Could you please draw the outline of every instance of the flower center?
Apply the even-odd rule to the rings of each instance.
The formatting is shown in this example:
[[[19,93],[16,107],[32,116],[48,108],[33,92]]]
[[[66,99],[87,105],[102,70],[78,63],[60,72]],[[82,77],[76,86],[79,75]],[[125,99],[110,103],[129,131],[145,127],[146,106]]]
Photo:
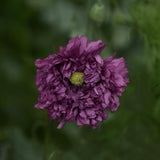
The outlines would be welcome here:
[[[84,73],[82,72],[75,72],[71,75],[70,80],[73,85],[79,86],[83,84],[84,80],[83,79]]]

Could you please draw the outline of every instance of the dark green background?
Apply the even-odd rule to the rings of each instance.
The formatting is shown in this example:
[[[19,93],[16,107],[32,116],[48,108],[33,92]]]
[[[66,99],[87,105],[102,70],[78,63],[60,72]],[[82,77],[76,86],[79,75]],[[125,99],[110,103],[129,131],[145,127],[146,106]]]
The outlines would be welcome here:
[[[160,15],[159,17],[160,4],[160,0],[79,0],[2,0],[0,4],[0,106],[0,160],[160,160]],[[66,124],[60,131],[56,129],[57,125],[56,120],[49,124],[47,113],[43,110],[38,110],[33,107],[37,102],[38,92],[35,83],[36,68],[33,62],[38,58],[46,57],[51,53],[58,52],[60,46],[65,46],[70,38],[74,38],[77,34],[87,36],[91,42],[100,39],[108,45],[101,54],[104,59],[117,51],[116,57],[125,57],[129,73],[130,83],[120,99],[120,106],[114,114],[109,113],[109,118],[101,124],[99,130],[93,130],[88,127],[80,127],[76,126],[75,122]],[[52,48],[54,45],[55,51]]]

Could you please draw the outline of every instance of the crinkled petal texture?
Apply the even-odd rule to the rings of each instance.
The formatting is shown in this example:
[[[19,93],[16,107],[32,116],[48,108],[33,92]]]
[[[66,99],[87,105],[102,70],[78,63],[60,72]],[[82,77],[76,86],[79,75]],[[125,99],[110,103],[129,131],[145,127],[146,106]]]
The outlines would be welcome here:
[[[38,89],[39,93],[38,102],[39,103],[34,106],[38,109],[46,109],[51,120],[56,118],[59,124],[57,128],[61,128],[68,121],[76,121],[77,125],[81,126],[85,125],[90,126],[93,128],[98,128],[98,123],[106,119],[109,115],[104,111],[110,111],[112,112],[118,109],[119,103],[119,97],[122,93],[129,82],[128,76],[128,71],[126,67],[124,58],[114,59],[115,54],[103,61],[100,54],[106,45],[100,40],[87,44],[87,37],[83,36],[80,38],[77,36],[69,41],[66,47],[60,47],[59,53],[52,54],[47,57],[43,59],[38,59],[34,62],[37,67],[36,84],[38,85]],[[81,86],[77,86],[73,85],[70,81],[70,76],[75,72],[83,72],[84,74],[83,78],[84,82]]]

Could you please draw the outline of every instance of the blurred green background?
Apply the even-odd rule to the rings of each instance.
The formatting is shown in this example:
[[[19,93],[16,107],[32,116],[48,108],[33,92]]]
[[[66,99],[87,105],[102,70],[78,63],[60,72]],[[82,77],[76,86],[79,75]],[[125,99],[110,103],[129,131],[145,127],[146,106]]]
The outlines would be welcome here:
[[[159,17],[160,4],[160,0],[73,0],[2,0],[0,8],[0,92],[0,160],[144,160],[160,160],[160,15]],[[60,46],[65,46],[70,38],[74,38],[77,34],[87,36],[91,42],[100,39],[108,45],[101,54],[104,59],[117,51],[117,57],[123,56],[126,60],[129,73],[130,83],[120,99],[120,106],[114,114],[109,113],[109,118],[101,124],[99,130],[93,130],[88,127],[80,127],[76,126],[75,122],[66,124],[60,131],[56,129],[57,125],[56,120],[49,124],[47,113],[43,110],[36,110],[33,105],[37,103],[38,93],[35,83],[36,68],[33,62],[38,58],[42,58],[47,56],[51,53],[58,52]],[[53,45],[55,49],[53,52]]]

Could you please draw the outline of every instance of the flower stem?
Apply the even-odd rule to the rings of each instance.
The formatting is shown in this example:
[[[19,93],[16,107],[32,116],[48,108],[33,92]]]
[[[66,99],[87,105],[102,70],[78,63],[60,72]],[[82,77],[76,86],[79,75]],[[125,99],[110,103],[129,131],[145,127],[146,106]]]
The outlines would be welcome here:
[[[45,133],[44,138],[44,142],[43,151],[44,149],[43,154],[43,160],[47,160],[47,154],[48,148],[48,144],[49,130],[49,122],[47,117],[45,113],[45,122],[44,131],[45,129],[44,135]]]

